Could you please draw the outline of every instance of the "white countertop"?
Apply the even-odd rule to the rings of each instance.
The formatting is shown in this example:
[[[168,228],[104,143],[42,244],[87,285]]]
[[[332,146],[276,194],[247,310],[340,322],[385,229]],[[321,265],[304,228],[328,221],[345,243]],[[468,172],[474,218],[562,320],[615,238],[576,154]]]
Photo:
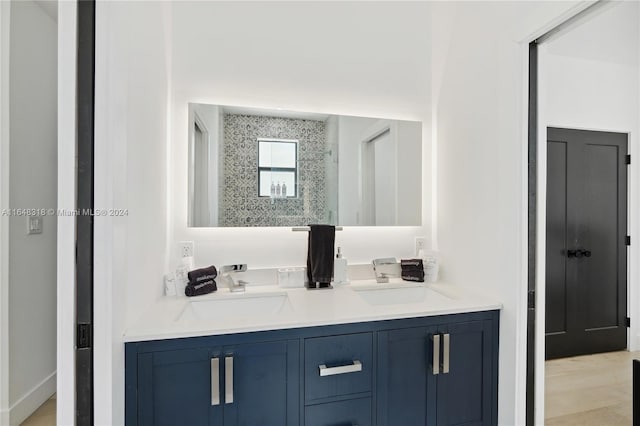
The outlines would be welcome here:
[[[219,285],[218,291],[207,295],[190,298],[182,296],[164,297],[125,332],[124,341],[130,342],[225,334],[330,325],[473,312],[501,309],[503,304],[449,284],[427,284],[406,282],[399,279],[391,279],[390,284],[380,284],[372,280],[361,280],[338,286],[332,289],[310,290],[303,288],[283,288],[273,285],[247,285],[245,293],[231,293],[228,288]],[[190,310],[190,302],[197,302],[201,306],[205,306],[207,301],[221,301],[231,299],[252,298],[265,296],[278,297],[286,302],[278,313],[257,314],[248,310],[238,309],[231,313],[208,319],[196,318]],[[361,290],[393,289],[394,288],[425,288],[423,300],[416,302],[389,304],[372,304],[361,297]]]

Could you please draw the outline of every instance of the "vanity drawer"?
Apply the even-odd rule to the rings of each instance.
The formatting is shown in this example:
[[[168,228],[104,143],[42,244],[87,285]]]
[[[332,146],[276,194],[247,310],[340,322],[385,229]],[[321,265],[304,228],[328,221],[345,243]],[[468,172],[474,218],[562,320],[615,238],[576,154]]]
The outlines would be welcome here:
[[[305,426],[370,426],[372,423],[372,413],[371,398],[360,398],[349,400],[315,405],[306,407],[305,412]]]
[[[371,332],[315,338],[305,339],[305,399],[309,401],[329,397],[339,396],[371,391],[372,387],[373,353],[373,337]]]

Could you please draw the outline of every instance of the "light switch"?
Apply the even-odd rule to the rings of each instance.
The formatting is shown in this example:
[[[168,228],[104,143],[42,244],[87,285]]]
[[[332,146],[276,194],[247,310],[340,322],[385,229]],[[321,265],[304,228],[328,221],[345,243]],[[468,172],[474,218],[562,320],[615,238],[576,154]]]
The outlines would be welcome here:
[[[43,216],[29,216],[28,219],[28,235],[37,234],[41,234],[43,231]]]

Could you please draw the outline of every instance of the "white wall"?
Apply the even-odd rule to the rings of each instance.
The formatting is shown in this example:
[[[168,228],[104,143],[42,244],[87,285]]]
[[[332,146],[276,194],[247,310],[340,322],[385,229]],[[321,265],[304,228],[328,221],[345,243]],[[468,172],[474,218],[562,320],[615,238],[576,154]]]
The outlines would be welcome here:
[[[639,77],[638,59],[640,44],[639,36],[640,8],[637,2],[621,2],[609,5],[590,16],[585,21],[541,45],[539,53],[539,128],[539,164],[543,174],[546,169],[546,127],[561,127],[629,133],[629,153],[634,157],[640,157],[639,134]],[[637,318],[640,294],[637,246],[632,245],[629,250],[628,312],[632,318]],[[638,168],[632,166],[629,171],[629,212],[628,219],[630,235],[638,235],[638,201],[640,192]],[[544,321],[538,321],[538,328],[536,337],[538,342],[538,401],[544,401]],[[640,346],[637,321],[632,321],[629,344],[630,350],[637,350]],[[544,283],[538,287],[538,315],[545,313]],[[540,184],[539,198],[545,197],[545,185]],[[540,204],[538,212],[546,212],[546,204]],[[545,256],[539,256],[542,262]]]
[[[499,425],[525,424],[526,324],[526,157],[525,60],[526,44],[545,27],[567,12],[577,2],[443,2],[434,4],[433,39],[433,90],[435,114],[437,118],[437,166],[438,244],[443,257],[442,275],[444,280],[469,287],[500,299],[504,306],[501,316],[499,379]]]
[[[9,118],[9,78],[10,24],[10,2],[0,2],[0,208],[4,209],[9,207]],[[9,274],[8,264],[9,260],[9,216],[0,216],[0,424],[9,424],[9,418]]]
[[[95,352],[94,356],[95,398],[95,425],[118,425],[124,423],[124,348],[122,337],[124,330],[145,312],[162,294],[167,252],[168,195],[167,186],[169,179],[167,150],[170,61],[170,51],[167,47],[169,24],[167,13],[169,4],[161,2],[98,2],[96,12],[95,204],[96,209],[107,208],[128,209],[128,217],[100,217],[95,219],[94,290]]]
[[[58,220],[57,265],[57,312],[57,368],[56,425],[74,425],[75,413],[75,299],[75,265],[75,218],[71,216],[59,216]],[[76,33],[77,21],[76,17],[77,3],[64,1],[59,3],[58,18],[58,136],[58,208],[71,210],[75,208],[76,123]]]
[[[195,244],[195,264],[248,263],[250,268],[273,266],[304,265],[306,257],[306,235],[286,228],[197,229],[187,228],[187,102],[259,107],[424,121],[423,157],[429,165],[430,105],[430,31],[425,23],[430,13],[430,5],[425,3],[353,3],[319,2],[289,3],[176,2],[172,4],[173,22],[172,176],[173,241],[193,240]],[[337,234],[337,241],[350,262],[369,263],[373,258],[389,255],[400,257],[413,255],[414,235],[425,235],[430,227],[430,216],[423,212],[423,227],[375,228],[349,228]],[[430,192],[424,190],[423,206],[430,206]],[[424,175],[423,188],[430,188],[430,173]]]
[[[110,351],[111,358],[96,360],[97,389],[104,389],[109,395],[97,395],[105,405],[98,408],[98,422],[118,424],[122,422],[122,346],[118,333],[160,295],[161,244],[151,232],[168,225],[170,242],[194,240],[196,265],[247,262],[252,268],[304,264],[306,235],[285,229],[197,229],[187,228],[188,102],[251,106],[423,121],[423,164],[430,165],[432,102],[435,106],[438,174],[433,177],[428,166],[423,171],[423,227],[348,228],[336,237],[350,263],[366,263],[379,256],[412,256],[415,235],[429,235],[431,224],[431,180],[437,177],[439,246],[444,256],[443,275],[446,280],[477,289],[502,300],[499,400],[499,424],[524,424],[525,331],[526,269],[525,228],[525,172],[524,47],[543,27],[547,28],[579,2],[336,3],[332,2],[279,3],[177,2],[169,5],[173,20],[168,24],[157,16],[157,3],[98,3],[98,8],[97,142],[105,155],[98,176],[114,176],[114,181],[95,182],[104,202],[130,208],[130,218],[97,228],[97,235],[112,240],[103,242],[109,264],[96,269],[105,273],[98,281],[108,291],[102,301],[114,309],[105,313],[110,337],[95,347]],[[137,204],[131,197],[154,208],[167,201],[169,209],[165,216],[130,219]],[[159,168],[161,146],[170,134],[168,169]],[[164,37],[169,37],[173,46],[167,58],[160,53]],[[147,149],[145,163],[128,150]],[[152,135],[138,133],[148,122]],[[127,258],[136,259],[136,268],[128,266]],[[148,23],[136,30],[133,21]],[[159,110],[168,104],[170,109],[166,115]],[[173,64],[168,72],[161,65],[165,63]],[[146,102],[133,102],[139,94]],[[134,177],[134,186],[124,185]],[[168,188],[167,200],[161,193]]]
[[[396,188],[397,194],[397,223],[416,223],[420,222],[421,212],[421,207],[420,199],[417,195],[421,193],[431,194],[430,187],[422,191],[421,184],[421,175],[420,170],[422,166],[428,172],[429,165],[422,162],[422,157],[416,154],[421,147],[412,142],[421,139],[422,128],[419,123],[402,121],[395,124],[395,132],[398,167],[397,168]]]
[[[9,203],[11,208],[57,208],[57,24],[42,8],[30,0],[11,3],[10,58],[10,173]],[[43,233],[38,235],[27,235],[27,217],[13,215],[9,220],[9,384],[10,424],[18,424],[55,392],[56,350],[56,215],[45,215],[43,222]]]

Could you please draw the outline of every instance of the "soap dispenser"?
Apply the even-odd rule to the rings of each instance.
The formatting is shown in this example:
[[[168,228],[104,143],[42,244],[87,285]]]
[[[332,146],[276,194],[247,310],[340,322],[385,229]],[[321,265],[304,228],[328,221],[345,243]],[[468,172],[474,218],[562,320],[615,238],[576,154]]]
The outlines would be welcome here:
[[[340,247],[338,247],[336,258],[334,261],[334,284],[343,284],[348,282],[347,273],[347,259],[343,258]]]

